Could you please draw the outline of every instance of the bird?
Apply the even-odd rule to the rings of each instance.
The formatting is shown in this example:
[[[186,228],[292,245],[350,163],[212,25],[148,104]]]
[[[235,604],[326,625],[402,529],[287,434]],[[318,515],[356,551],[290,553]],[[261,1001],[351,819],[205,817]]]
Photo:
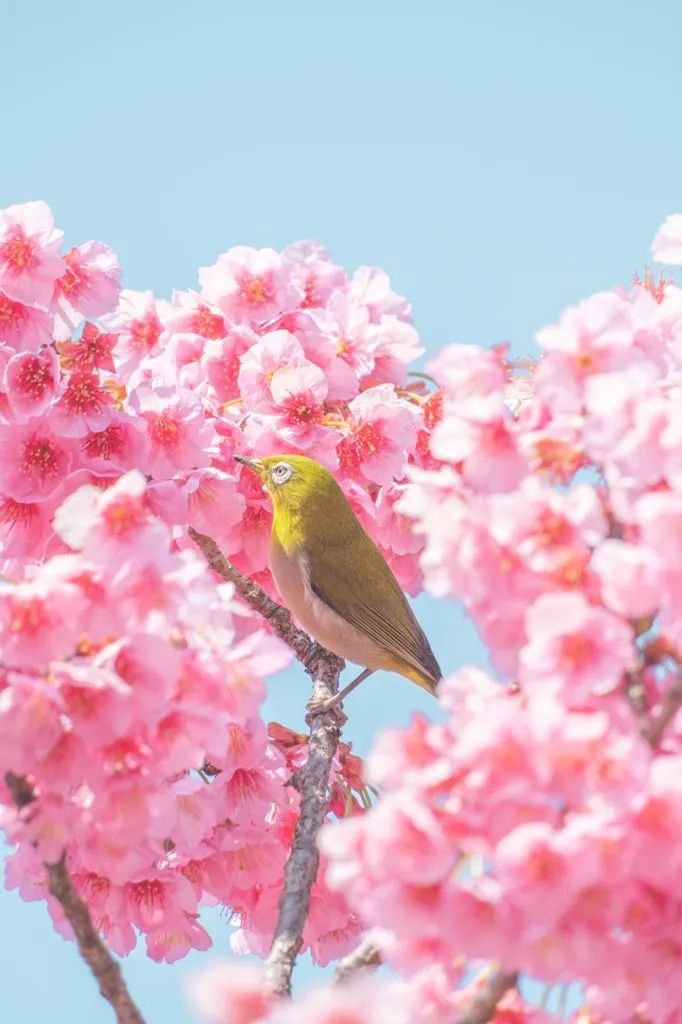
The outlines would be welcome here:
[[[273,515],[270,548],[270,568],[282,599],[306,631],[323,646],[341,658],[364,667],[361,673],[318,711],[339,703],[377,668],[396,672],[433,694],[443,674],[427,638],[390,567],[372,539],[363,528],[334,475],[313,458],[295,454],[282,454],[256,458],[234,455],[235,460],[259,474],[272,501]]]

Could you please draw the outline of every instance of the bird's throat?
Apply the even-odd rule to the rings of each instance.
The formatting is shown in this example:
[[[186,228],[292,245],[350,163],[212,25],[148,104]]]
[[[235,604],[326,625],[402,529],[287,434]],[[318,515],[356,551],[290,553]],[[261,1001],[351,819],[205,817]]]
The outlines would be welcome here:
[[[292,556],[298,553],[303,547],[304,534],[301,514],[296,511],[288,508],[276,510],[273,519],[271,543],[282,551],[288,556]]]

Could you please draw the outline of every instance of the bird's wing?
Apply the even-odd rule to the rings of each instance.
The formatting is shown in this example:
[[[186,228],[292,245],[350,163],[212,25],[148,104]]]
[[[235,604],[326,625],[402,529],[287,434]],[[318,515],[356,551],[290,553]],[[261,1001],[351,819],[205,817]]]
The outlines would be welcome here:
[[[343,558],[330,544],[315,558],[315,566],[310,568],[309,585],[319,599],[358,630],[368,636],[383,649],[406,662],[436,682],[441,678],[442,673],[429,644],[401,588],[383,557],[367,534],[361,529],[353,538],[354,560],[352,566],[345,551]],[[358,595],[361,589],[370,599],[365,601]]]

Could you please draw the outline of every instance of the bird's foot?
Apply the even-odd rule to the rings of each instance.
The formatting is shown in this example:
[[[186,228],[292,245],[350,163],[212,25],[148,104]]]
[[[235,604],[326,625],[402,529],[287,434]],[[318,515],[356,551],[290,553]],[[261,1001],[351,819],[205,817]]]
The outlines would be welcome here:
[[[364,670],[350,683],[333,696],[325,700],[321,700],[313,698],[307,703],[306,708],[308,713],[306,717],[306,722],[310,725],[310,719],[315,715],[336,709],[340,725],[342,725],[348,720],[342,709],[342,703],[346,696],[351,692],[374,671],[368,668]]]
[[[341,694],[338,694],[333,697],[325,700],[311,698],[306,705],[306,722],[309,726],[313,718],[318,715],[330,712],[334,712],[339,727],[344,725],[348,719],[342,708]]]

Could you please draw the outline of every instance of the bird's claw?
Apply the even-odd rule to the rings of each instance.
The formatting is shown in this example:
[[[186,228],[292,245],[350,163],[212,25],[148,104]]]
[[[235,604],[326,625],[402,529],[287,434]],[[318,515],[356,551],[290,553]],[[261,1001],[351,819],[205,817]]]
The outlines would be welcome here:
[[[306,722],[309,726],[313,718],[320,714],[334,712],[338,723],[339,727],[346,723],[348,719],[343,710],[341,702],[334,697],[324,700],[311,698],[306,705]]]

